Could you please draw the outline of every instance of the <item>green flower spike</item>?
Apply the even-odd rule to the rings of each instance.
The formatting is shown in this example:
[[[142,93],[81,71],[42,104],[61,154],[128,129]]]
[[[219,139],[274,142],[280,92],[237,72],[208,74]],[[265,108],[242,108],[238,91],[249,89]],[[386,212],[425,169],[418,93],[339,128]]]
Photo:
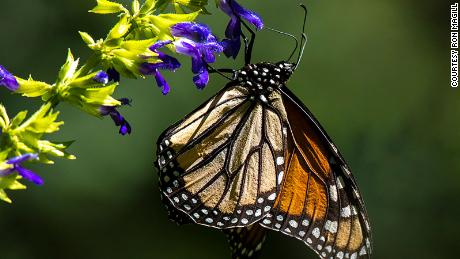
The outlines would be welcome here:
[[[17,77],[19,88],[16,92],[28,97],[36,97],[41,96],[42,100],[51,103],[55,105],[61,101],[67,102],[88,113],[97,117],[101,117],[99,110],[100,106],[118,106],[122,104],[111,96],[117,86],[117,82],[106,86],[104,82],[100,82],[94,79],[99,72],[95,72],[85,75],[80,75],[80,70],[77,71],[79,60],[75,60],[69,49],[66,63],[62,66],[56,82],[52,85],[42,82],[36,81],[31,78],[27,80]]]
[[[53,164],[52,157],[57,157],[69,159],[75,159],[74,155],[69,154],[66,150],[73,142],[68,142],[60,143],[42,139],[43,135],[57,132],[63,123],[62,121],[56,121],[59,112],[52,112],[51,103],[46,103],[26,121],[27,111],[19,112],[11,121],[3,105],[0,105],[0,172],[7,172],[13,170],[13,166],[11,162],[11,158],[20,156],[26,154],[38,154],[37,161],[46,164]],[[23,177],[16,173],[4,174],[0,175],[0,199],[7,202],[12,203],[5,192],[6,189],[13,190],[25,189],[27,187],[19,182]],[[22,169],[30,173],[32,172],[23,168]]]

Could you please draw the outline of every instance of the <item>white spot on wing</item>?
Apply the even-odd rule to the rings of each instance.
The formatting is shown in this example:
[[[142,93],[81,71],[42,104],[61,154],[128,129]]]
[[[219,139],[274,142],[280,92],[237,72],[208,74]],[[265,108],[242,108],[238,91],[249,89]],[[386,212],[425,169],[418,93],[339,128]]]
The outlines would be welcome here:
[[[298,227],[298,223],[294,220],[290,220],[289,223],[291,227],[296,228]]]
[[[314,230],[313,228],[312,235],[316,238],[318,238],[320,235],[320,231],[318,227],[317,226]]]
[[[337,187],[335,185],[331,185],[330,188],[330,196],[332,201],[337,202],[338,200]]]
[[[277,157],[276,159],[276,163],[277,165],[281,165],[284,164],[284,158],[282,157]]]
[[[283,179],[284,172],[282,171],[280,171],[278,175],[278,185],[280,185]]]
[[[262,102],[267,103],[268,101],[264,95],[260,95],[259,97]]]
[[[333,221],[327,220],[325,224],[325,227],[324,228],[328,231],[332,233],[336,233],[337,231],[338,223],[337,221]]]
[[[269,195],[267,199],[273,201],[276,197],[276,193],[272,193],[270,196]]]
[[[351,209],[349,205],[341,209],[341,216],[346,218],[349,217],[350,217],[351,213]]]

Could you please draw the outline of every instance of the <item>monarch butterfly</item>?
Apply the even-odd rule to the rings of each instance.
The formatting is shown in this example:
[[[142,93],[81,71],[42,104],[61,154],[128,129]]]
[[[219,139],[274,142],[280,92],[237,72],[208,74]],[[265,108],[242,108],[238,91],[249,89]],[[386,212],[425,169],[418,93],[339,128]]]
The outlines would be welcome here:
[[[266,230],[271,229],[301,240],[323,258],[371,258],[371,233],[364,204],[355,181],[344,159],[319,123],[301,101],[289,90],[285,84],[295,70],[302,54],[306,39],[302,33],[303,44],[296,63],[285,62],[248,64],[234,73],[234,78],[221,90],[198,108],[164,131],[157,142],[157,150],[160,187],[163,201],[172,219],[181,225],[190,222],[224,230],[228,236],[234,258],[249,258],[257,255],[265,238]]]

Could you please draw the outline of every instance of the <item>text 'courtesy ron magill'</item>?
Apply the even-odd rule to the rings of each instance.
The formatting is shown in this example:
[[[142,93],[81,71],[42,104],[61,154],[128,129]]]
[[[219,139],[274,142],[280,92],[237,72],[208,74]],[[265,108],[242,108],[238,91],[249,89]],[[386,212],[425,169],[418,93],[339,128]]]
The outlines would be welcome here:
[[[451,24],[451,30],[450,28],[451,34],[451,49],[451,87],[458,87],[459,82],[458,81],[458,73],[459,75],[458,64],[459,53],[458,50],[459,41],[458,20],[458,7],[459,7],[458,3],[455,3],[450,6],[451,8]]]

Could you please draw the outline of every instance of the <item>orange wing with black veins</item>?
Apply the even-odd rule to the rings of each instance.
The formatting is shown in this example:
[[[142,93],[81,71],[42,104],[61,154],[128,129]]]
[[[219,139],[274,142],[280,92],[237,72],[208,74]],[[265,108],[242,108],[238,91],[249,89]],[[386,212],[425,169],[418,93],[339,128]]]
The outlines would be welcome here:
[[[281,89],[286,117],[286,137],[284,163],[284,176],[274,206],[269,215],[260,222],[264,226],[301,240],[314,250],[318,255],[324,258],[369,258],[371,253],[370,238],[370,229],[365,209],[356,184],[346,164],[330,139],[310,112],[287,88]]]

